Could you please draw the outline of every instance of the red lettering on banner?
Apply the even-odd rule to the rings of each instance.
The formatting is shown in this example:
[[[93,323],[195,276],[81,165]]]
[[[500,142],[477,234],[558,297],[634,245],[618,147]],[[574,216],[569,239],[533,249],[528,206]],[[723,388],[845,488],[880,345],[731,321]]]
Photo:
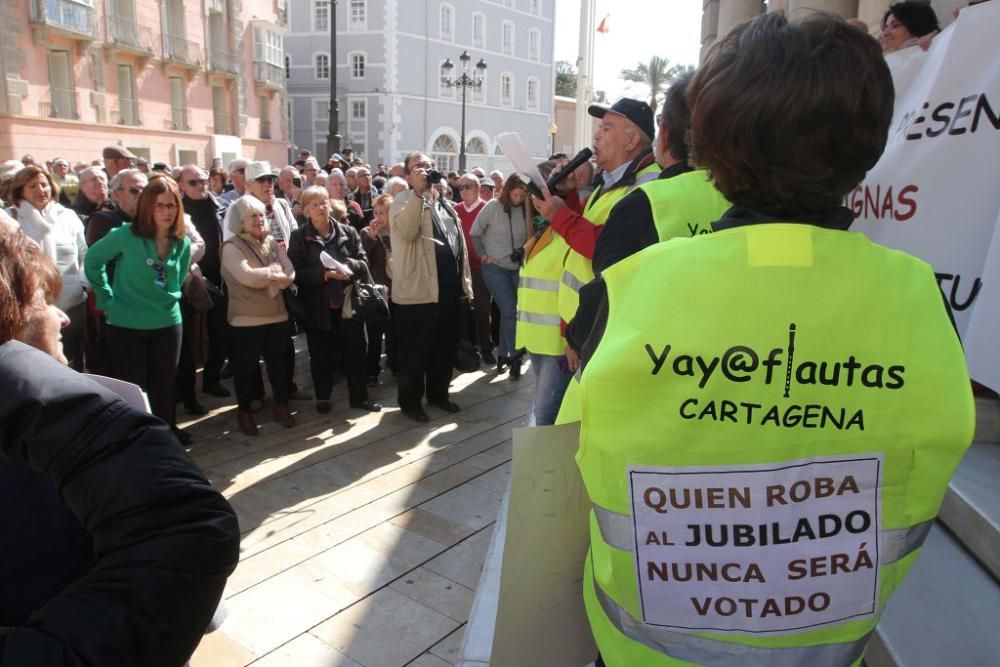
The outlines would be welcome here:
[[[892,185],[883,186],[879,184],[869,184],[865,183],[858,186],[848,195],[846,204],[851,210],[855,218],[872,218],[878,220],[888,219],[898,222],[904,222],[909,220],[916,214],[918,206],[917,201],[914,196],[919,192],[919,187],[913,184],[909,184],[897,189]]]

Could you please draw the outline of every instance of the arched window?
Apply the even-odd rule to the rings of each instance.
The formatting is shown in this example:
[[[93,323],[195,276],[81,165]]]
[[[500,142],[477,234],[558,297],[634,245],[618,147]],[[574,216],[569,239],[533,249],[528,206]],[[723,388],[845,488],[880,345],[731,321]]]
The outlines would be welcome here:
[[[314,67],[314,77],[317,79],[329,79],[330,71],[329,56],[326,54],[318,54],[315,56]]]
[[[540,61],[541,47],[541,31],[535,28],[534,28],[529,31],[529,59],[536,61]]]
[[[431,157],[436,164],[437,170],[444,172],[450,171],[455,169],[457,153],[458,149],[456,141],[449,135],[443,134],[434,141],[431,150]]]
[[[485,141],[480,137],[472,137],[467,141],[466,148],[466,152],[470,154],[485,155],[489,152],[488,151]]]
[[[504,55],[513,55],[514,51],[514,23],[510,21],[503,21],[501,28],[501,50]]]

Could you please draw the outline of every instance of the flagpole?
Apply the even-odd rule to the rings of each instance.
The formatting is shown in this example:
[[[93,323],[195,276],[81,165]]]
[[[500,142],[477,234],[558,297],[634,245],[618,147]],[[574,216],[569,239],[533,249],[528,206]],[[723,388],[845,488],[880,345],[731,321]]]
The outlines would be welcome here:
[[[595,0],[581,0],[580,34],[579,39],[577,67],[577,88],[575,118],[574,151],[579,151],[591,144],[590,120],[587,110],[593,99],[593,45],[595,25]]]

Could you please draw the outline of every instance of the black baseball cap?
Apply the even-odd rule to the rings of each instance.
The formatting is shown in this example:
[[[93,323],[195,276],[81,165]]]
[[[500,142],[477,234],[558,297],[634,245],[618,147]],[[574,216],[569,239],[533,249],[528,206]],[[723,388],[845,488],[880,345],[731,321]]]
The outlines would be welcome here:
[[[588,107],[588,114],[597,118],[603,118],[609,111],[625,117],[632,122],[651,139],[655,136],[654,113],[647,102],[629,98],[620,98],[610,107],[595,104]]]

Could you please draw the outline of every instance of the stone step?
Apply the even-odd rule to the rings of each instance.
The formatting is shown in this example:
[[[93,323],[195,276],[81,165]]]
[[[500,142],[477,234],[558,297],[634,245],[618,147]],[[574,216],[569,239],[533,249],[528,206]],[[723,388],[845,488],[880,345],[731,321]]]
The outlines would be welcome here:
[[[890,601],[865,654],[865,664],[869,667],[980,667],[997,664],[1000,653],[1000,635],[997,631],[997,620],[1000,616],[1000,584],[962,546],[955,538],[939,525],[935,525],[925,543],[921,554],[906,580]]]
[[[971,554],[977,558],[994,579],[1000,580],[1000,447],[993,444],[975,444],[970,448],[951,481],[940,511],[939,518]]]
[[[1000,444],[1000,400],[983,397],[976,397],[976,425],[974,442]]]

